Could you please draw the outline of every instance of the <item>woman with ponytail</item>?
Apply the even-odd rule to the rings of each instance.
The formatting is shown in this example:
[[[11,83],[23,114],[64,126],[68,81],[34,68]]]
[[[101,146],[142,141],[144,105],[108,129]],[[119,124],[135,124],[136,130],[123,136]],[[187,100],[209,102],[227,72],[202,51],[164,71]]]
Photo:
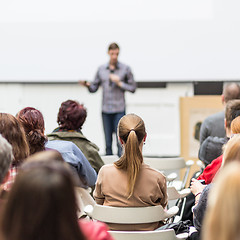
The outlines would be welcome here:
[[[145,126],[143,120],[138,116],[134,114],[128,114],[121,118],[118,125],[118,134],[119,140],[124,149],[123,154],[118,161],[113,164],[105,165],[100,169],[94,193],[94,197],[97,203],[103,205],[119,207],[139,207],[161,205],[164,207],[167,205],[166,180],[164,176],[159,172],[151,168],[143,162],[142,148],[146,138]],[[163,224],[160,222],[153,222],[155,223],[133,225],[117,224],[109,224],[110,229],[115,230],[154,230]]]

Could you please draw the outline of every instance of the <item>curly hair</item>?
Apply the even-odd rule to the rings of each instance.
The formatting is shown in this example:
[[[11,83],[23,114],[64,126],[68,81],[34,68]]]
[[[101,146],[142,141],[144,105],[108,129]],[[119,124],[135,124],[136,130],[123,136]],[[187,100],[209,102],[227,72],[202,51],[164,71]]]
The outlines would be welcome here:
[[[76,130],[81,129],[86,119],[87,115],[87,111],[83,104],[79,104],[77,101],[69,100],[68,100],[64,102],[60,106],[58,114],[57,121],[60,127],[60,129],[67,130]]]
[[[47,140],[46,136],[44,134],[44,129],[45,129],[44,125],[44,121],[42,113],[38,110],[34,108],[30,107],[27,107],[18,112],[17,117],[22,124],[24,128],[25,132],[28,142],[30,150],[30,154],[33,154],[40,151],[45,150],[45,143]]]

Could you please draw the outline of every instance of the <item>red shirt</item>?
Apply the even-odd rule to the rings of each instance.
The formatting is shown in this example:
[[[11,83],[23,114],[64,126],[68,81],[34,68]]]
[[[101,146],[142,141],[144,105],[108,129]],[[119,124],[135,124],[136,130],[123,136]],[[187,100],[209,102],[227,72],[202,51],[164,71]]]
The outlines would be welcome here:
[[[223,157],[223,155],[220,156],[212,161],[211,164],[210,164],[205,168],[203,172],[197,179],[198,180],[205,180],[205,184],[210,184],[212,181],[217,172],[221,166]]]
[[[108,231],[108,228],[104,223],[95,221],[91,221],[79,220],[79,225],[81,230],[85,236],[87,240],[114,240],[113,238]]]

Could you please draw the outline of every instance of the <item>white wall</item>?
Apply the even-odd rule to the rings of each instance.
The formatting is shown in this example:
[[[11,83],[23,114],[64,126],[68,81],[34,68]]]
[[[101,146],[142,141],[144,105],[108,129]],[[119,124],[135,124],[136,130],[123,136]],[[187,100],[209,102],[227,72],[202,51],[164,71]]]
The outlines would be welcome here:
[[[111,0],[93,0],[89,1],[75,0],[43,0],[39,1],[27,0],[2,0],[0,4],[0,81],[76,81],[80,79],[92,80],[98,66],[107,60],[107,47],[110,42],[114,41],[118,42],[121,48],[120,60],[132,66],[136,81],[184,81],[203,80],[208,81],[213,80],[240,80],[239,60],[240,50],[240,33],[239,29],[240,21],[240,0],[234,0],[130,0],[115,1]]]
[[[101,117],[101,90],[91,95],[88,90],[76,84],[1,84],[0,86],[0,111],[10,113],[14,115],[21,109],[28,106],[34,107],[42,111],[45,119],[46,129],[46,133],[50,133],[57,125],[56,121],[57,115],[61,102],[70,99],[77,100],[81,103],[84,103],[88,111],[88,116],[86,122],[83,127],[83,132],[89,139],[97,144],[100,148],[100,153],[104,154],[105,151],[104,138]],[[192,84],[167,84],[167,88],[143,89],[137,89],[135,94],[126,93],[127,107],[127,113],[133,112],[141,116],[145,122],[148,135],[144,151],[145,155],[158,155],[171,156],[180,154],[180,138],[179,115],[179,96],[193,96],[193,91]]]

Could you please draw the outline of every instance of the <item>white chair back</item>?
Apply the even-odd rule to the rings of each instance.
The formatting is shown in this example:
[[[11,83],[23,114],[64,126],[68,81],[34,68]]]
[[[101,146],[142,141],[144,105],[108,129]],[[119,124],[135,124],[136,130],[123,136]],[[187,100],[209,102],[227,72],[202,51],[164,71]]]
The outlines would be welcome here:
[[[186,239],[187,237],[187,235],[183,236],[185,237],[178,238],[175,234],[174,230],[172,229],[167,229],[169,230],[165,230],[159,231],[160,230],[150,231],[110,231],[108,232],[112,235],[115,240],[147,240],[173,240]]]
[[[175,206],[166,211],[160,205],[156,206],[142,207],[117,207],[105,206],[96,204],[92,207],[93,206],[88,206],[84,209],[87,215],[92,218],[96,220],[108,223],[129,224],[134,224],[149,223],[161,221],[172,217],[178,213],[179,207]]]

